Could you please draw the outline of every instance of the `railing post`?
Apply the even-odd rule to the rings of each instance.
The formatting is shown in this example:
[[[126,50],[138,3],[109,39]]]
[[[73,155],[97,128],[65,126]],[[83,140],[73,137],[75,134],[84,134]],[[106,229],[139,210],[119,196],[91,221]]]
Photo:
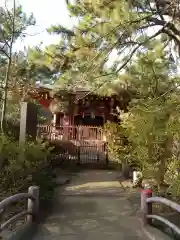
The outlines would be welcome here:
[[[39,187],[37,186],[30,186],[28,190],[28,193],[31,194],[34,199],[35,200],[29,199],[28,200],[28,211],[33,213],[31,214],[33,215],[28,215],[27,218],[27,222],[30,223],[31,223],[37,220],[38,215],[39,211]]]
[[[152,220],[147,218],[147,214],[148,215],[152,214],[152,203],[147,203],[147,199],[151,197],[152,197],[152,190],[150,189],[143,189],[141,192],[141,205],[142,217],[143,225],[150,224],[152,223]]]
[[[78,157],[77,161],[77,165],[80,165],[80,154],[81,156],[80,149],[81,151],[80,146],[78,146],[77,149],[77,159]]]
[[[110,165],[109,164],[108,150],[108,146],[106,141],[104,144],[105,156],[106,166]]]
[[[99,147],[96,143],[97,158],[97,162],[101,161],[100,160]]]

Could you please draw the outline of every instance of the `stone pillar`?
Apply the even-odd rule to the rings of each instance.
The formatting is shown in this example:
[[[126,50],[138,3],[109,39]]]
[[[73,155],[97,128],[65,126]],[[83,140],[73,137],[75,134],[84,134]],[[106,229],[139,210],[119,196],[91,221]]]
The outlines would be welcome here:
[[[133,185],[136,185],[142,178],[142,173],[139,171],[133,171]]]
[[[22,102],[21,107],[20,125],[20,131],[19,142],[21,143],[25,143],[27,137],[30,136],[32,140],[36,140],[37,132],[37,108],[35,104],[26,102]]]

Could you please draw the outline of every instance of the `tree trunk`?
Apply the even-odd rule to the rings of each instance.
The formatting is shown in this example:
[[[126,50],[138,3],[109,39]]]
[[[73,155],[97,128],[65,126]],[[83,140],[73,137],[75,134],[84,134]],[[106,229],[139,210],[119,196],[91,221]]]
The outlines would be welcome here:
[[[0,123],[1,131],[4,132],[5,124],[6,107],[7,105],[8,88],[8,84],[9,80],[11,67],[12,57],[12,49],[14,40],[15,26],[15,12],[16,4],[15,0],[13,2],[13,8],[12,25],[12,31],[11,38],[9,46],[9,50],[8,63],[5,77],[4,84],[4,93],[2,105],[1,119]]]

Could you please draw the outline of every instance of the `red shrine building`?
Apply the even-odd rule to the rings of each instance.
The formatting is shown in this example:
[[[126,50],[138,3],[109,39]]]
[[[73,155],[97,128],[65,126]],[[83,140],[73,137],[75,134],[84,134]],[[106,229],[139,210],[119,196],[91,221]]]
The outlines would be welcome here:
[[[102,96],[91,94],[86,90],[82,89],[78,89],[77,91],[72,91],[66,92],[63,90],[61,90],[57,93],[52,95],[52,90],[47,88],[40,87],[36,89],[36,93],[30,93],[31,97],[35,99],[45,108],[52,113],[52,119],[51,123],[55,126],[76,126],[80,125],[87,126],[102,126],[108,121],[115,122],[119,121],[116,115],[118,106],[121,109],[125,109],[126,103],[122,97],[121,101],[116,95],[110,96]]]
[[[92,94],[86,90],[82,89],[78,89],[75,91],[67,91],[61,90],[55,95],[50,88],[38,87],[35,91],[30,93],[29,96],[37,101],[49,113],[50,119],[37,127],[37,137],[51,141],[58,140],[56,143],[64,149],[63,152],[68,153],[68,154],[61,153],[63,161],[65,160],[81,163],[91,164],[93,163],[106,165],[108,161],[108,157],[105,132],[102,127],[107,122],[118,122],[117,111],[117,107],[120,109],[126,110],[129,99],[124,96],[103,96]]]

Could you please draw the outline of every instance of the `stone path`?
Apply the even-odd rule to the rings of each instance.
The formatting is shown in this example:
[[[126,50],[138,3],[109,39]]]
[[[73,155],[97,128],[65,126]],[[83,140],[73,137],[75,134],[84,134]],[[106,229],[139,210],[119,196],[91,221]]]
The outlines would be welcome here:
[[[115,240],[134,240],[138,239],[142,240],[157,239],[147,234],[144,230],[141,224],[139,209],[140,201],[139,196],[140,194],[134,191],[130,190],[125,191],[117,180],[119,173],[115,172],[106,171],[89,171],[81,172],[72,177],[72,182],[64,187],[57,187],[54,199],[53,211],[52,215],[47,218],[45,223],[39,226],[38,231],[33,240],[56,240],[60,239],[65,240],[74,240],[78,239],[89,240],[97,240],[101,238],[104,240],[108,239]]]

